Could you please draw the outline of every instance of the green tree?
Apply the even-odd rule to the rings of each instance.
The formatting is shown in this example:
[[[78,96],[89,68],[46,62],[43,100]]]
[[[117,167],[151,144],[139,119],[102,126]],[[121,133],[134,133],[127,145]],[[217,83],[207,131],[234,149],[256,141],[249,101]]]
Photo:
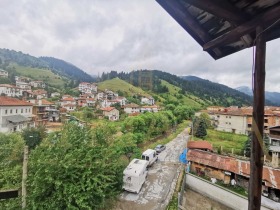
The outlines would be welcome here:
[[[244,153],[244,154],[246,157],[250,157],[251,153],[251,144],[252,138],[252,134],[251,131],[248,135],[247,141],[245,142],[243,147]],[[266,134],[264,134],[263,141],[263,149],[264,149],[263,153],[266,154],[269,152],[269,147],[270,145],[269,140],[269,136]]]
[[[0,190],[9,189],[16,189],[21,187],[22,175],[22,171],[23,151],[25,142],[22,138],[18,133],[6,134],[0,133]],[[21,209],[21,198],[15,198],[17,199],[1,200],[0,205],[0,209]]]
[[[46,129],[44,126],[40,126],[36,128],[34,127],[27,128],[22,131],[22,136],[26,144],[29,148],[29,149],[33,149],[42,142],[43,139],[47,136]]]
[[[125,164],[120,155],[115,149],[113,141],[106,141],[111,143],[105,144],[100,144],[98,138],[89,127],[83,127],[68,123],[64,128],[59,135],[51,135],[40,144],[30,155],[29,166],[28,187],[30,194],[28,198],[28,204],[27,208],[38,209],[105,209],[107,201],[118,195],[121,189],[122,181],[122,175]],[[105,126],[102,130],[108,130]],[[112,131],[105,131],[106,134]]]
[[[206,124],[207,123],[203,122],[205,121],[200,119],[198,125],[198,127],[195,133],[194,134],[196,137],[204,139],[207,135]]]

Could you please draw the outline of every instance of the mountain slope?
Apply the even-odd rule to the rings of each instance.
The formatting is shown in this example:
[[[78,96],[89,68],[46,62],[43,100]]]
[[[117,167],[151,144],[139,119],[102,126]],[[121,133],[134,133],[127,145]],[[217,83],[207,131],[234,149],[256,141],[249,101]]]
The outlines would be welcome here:
[[[86,82],[93,82],[94,80],[92,77],[81,69],[77,67],[70,63],[66,62],[66,61],[51,57],[40,57],[40,59],[46,62],[52,70],[58,73],[71,78],[71,79],[78,80]]]
[[[65,84],[69,82],[69,80],[83,81],[90,82],[95,81],[92,77],[79,68],[65,61],[50,57],[45,57],[39,58],[26,54],[12,50],[6,49],[0,49],[0,68],[9,71],[10,76],[19,75],[28,76],[34,79],[39,79],[44,81],[49,80],[49,82],[52,86],[52,83],[56,84],[61,87]],[[60,77],[60,81],[51,81],[54,79],[59,79]],[[39,72],[43,70],[43,72]]]
[[[176,86],[181,89],[180,93],[189,96],[194,96],[204,101],[204,105],[214,105],[229,106],[233,105],[238,106],[244,106],[252,104],[252,97],[249,96],[236,90],[220,84],[211,82],[207,80],[199,79],[201,80],[189,81],[185,80],[175,75],[157,70],[140,70],[136,71],[133,71],[129,73],[122,72],[118,73],[114,71],[102,75],[101,79],[106,80],[107,78],[111,78],[118,77],[136,86],[140,87],[145,90],[146,89],[151,90],[157,93],[164,93],[169,90],[161,83],[162,79],[172,85]]]
[[[270,104],[280,106],[280,93],[278,92],[273,92],[265,91],[265,97],[266,101],[267,101],[269,102],[265,104]],[[252,91],[249,87],[245,86],[239,86],[241,87],[237,87],[236,90],[237,90],[251,96],[253,96],[253,92]]]
[[[132,85],[125,81],[118,78],[116,78],[108,80],[98,83],[98,89],[102,91],[103,91],[106,89],[111,90],[115,92],[121,91],[127,96],[140,95],[147,96],[148,94],[140,88]]]

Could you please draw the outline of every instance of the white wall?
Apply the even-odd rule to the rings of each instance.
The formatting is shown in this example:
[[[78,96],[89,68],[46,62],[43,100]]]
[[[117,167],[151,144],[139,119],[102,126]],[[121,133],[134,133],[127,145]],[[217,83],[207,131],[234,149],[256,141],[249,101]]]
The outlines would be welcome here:
[[[247,120],[246,116],[242,116],[226,115],[219,115],[218,119],[218,123],[217,130],[222,131],[229,132],[233,132],[233,129],[235,129],[235,133],[238,134],[246,134],[247,124]]]
[[[248,202],[247,198],[237,194],[229,191],[226,189],[216,185],[212,184],[212,183],[195,176],[191,174],[187,173],[186,176],[186,185],[191,189],[201,194],[221,203],[231,208],[238,210],[247,210],[248,208]],[[262,205],[261,209],[264,210],[270,210],[273,208],[269,208]]]

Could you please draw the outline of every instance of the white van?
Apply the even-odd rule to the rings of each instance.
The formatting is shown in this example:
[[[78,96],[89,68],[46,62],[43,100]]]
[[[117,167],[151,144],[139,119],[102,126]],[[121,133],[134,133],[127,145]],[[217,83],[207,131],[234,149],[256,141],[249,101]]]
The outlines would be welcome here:
[[[123,186],[122,188],[127,191],[132,192],[139,193],[144,182],[145,182],[147,174],[148,161],[144,160],[137,159],[133,159],[124,171],[123,174]]]
[[[145,160],[149,162],[148,166],[151,166],[158,158],[156,154],[156,151],[151,149],[147,149],[146,151],[142,153],[142,160]]]

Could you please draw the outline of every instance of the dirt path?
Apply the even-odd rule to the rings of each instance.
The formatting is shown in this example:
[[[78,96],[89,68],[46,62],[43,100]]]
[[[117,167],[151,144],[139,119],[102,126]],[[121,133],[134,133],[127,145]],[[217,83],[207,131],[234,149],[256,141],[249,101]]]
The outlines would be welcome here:
[[[232,209],[221,204],[207,197],[201,195],[189,189],[187,189],[184,195],[184,204],[183,206],[188,210],[228,210],[232,210]]]
[[[173,191],[175,187],[179,171],[180,164],[179,163],[179,156],[183,151],[186,147],[186,143],[188,136],[188,132],[186,128],[184,131],[179,134],[179,135],[166,145],[166,150],[162,152],[158,156],[158,161],[149,169],[147,179],[142,188],[139,194],[124,192],[120,195],[119,200],[116,205],[115,210],[158,210],[165,209],[171,198]]]

